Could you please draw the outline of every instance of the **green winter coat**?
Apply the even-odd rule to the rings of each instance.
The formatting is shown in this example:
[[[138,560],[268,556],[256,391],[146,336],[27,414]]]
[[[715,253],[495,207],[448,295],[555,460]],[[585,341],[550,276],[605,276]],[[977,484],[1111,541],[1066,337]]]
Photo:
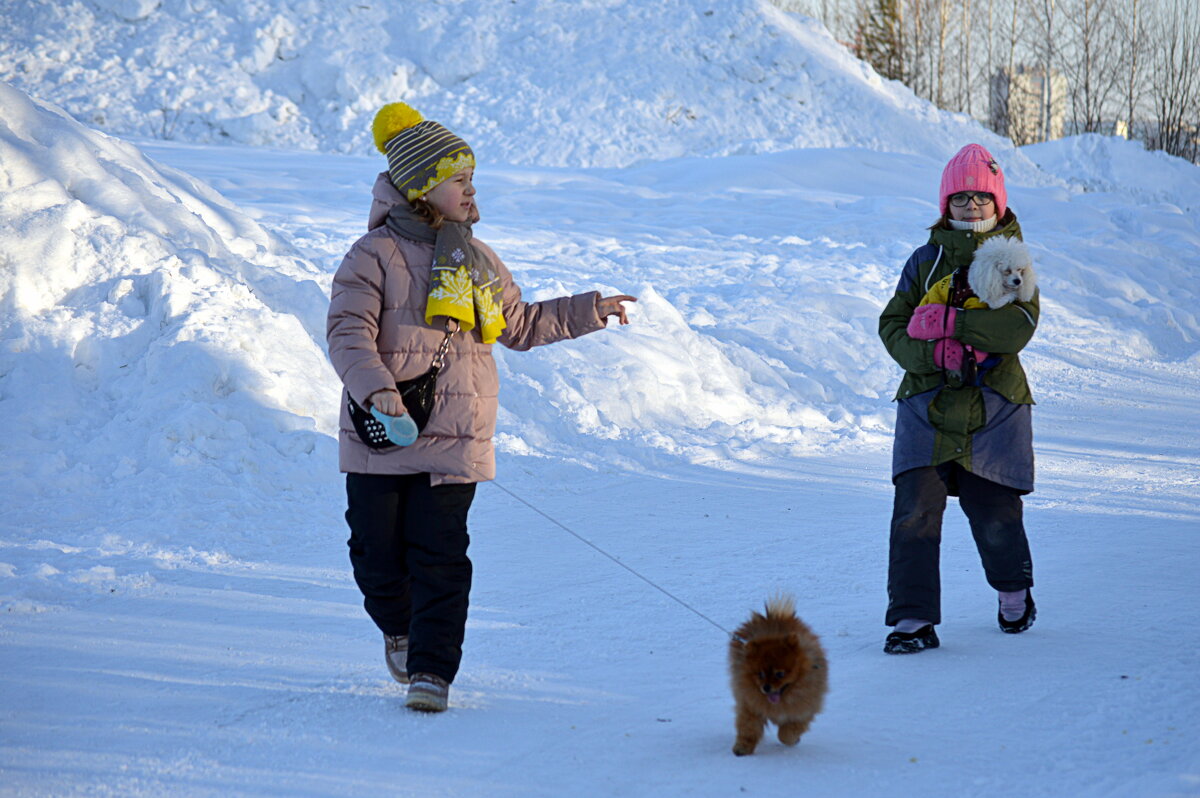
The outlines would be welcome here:
[[[906,371],[894,399],[904,402],[925,392],[941,389],[928,404],[927,419],[937,433],[929,466],[960,459],[970,471],[971,437],[987,423],[984,400],[980,387],[961,385],[934,364],[935,341],[916,340],[907,335],[907,325],[929,287],[958,268],[969,265],[977,246],[993,236],[1022,237],[1015,215],[1009,210],[994,230],[982,234],[939,227],[932,230],[929,242],[916,250],[905,265],[895,294],[880,316],[879,334],[889,354]],[[951,337],[978,349],[1001,356],[999,363],[984,373],[983,384],[1009,403],[1031,406],[1034,402],[1018,354],[1031,339],[1039,320],[1039,299],[1036,293],[1030,302],[1016,301],[998,309],[958,310]]]

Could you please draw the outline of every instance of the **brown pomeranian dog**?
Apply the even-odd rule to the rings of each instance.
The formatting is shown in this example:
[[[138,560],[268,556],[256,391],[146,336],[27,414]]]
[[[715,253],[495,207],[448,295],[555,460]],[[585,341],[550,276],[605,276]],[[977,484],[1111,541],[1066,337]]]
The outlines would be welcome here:
[[[749,620],[739,627],[730,642],[729,661],[732,689],[736,704],[736,739],[731,751],[739,756],[752,754],[762,738],[767,721],[777,724],[779,742],[789,746],[797,744],[816,714],[821,711],[828,681],[826,656],[818,638],[795,614],[793,598],[777,594],[766,602],[764,615],[754,611]]]

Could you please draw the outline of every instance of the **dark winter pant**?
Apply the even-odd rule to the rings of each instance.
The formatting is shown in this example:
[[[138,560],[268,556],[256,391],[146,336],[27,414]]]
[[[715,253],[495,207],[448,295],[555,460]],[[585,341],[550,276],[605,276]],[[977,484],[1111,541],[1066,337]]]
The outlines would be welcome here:
[[[1031,558],[1022,518],[1022,499],[1019,491],[975,475],[954,462],[935,467],[914,468],[895,477],[895,501],[891,526],[888,586],[889,601],[885,622],[889,627],[906,618],[926,620],[936,624],[941,622],[939,561],[942,521],[948,495],[958,494],[960,505],[967,517],[989,584],[998,591],[1016,591],[1033,586]]]
[[[468,558],[467,515],[475,493],[475,484],[430,486],[430,474],[398,475],[347,474],[347,521],[351,532],[348,542],[355,580],[362,592],[367,613],[384,634],[409,636],[408,673],[432,673],[450,682],[455,679],[461,660],[473,566]]]

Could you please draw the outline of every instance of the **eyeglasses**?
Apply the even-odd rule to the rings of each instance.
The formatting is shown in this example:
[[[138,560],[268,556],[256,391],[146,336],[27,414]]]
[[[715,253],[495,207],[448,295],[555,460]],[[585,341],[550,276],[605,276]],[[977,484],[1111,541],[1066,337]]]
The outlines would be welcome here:
[[[950,204],[956,207],[964,207],[973,199],[978,207],[989,205],[995,200],[991,193],[983,192],[961,192],[950,195],[949,200]]]

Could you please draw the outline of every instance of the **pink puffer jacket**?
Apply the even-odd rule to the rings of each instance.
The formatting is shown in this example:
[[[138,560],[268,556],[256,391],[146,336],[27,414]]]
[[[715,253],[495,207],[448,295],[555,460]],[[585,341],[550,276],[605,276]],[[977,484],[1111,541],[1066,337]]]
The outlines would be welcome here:
[[[334,278],[326,329],[330,358],[347,391],[360,405],[373,393],[424,373],[444,337],[444,327],[426,325],[424,318],[434,246],[401,237],[383,223],[392,205],[404,201],[384,172],[376,181],[368,226],[370,231],[349,249]],[[432,484],[476,482],[492,479],[495,473],[493,438],[497,416],[499,380],[491,349],[474,331],[455,334],[438,379],[435,404],[429,423],[416,442],[408,447],[372,450],[360,441],[351,424],[343,393],[340,423],[340,471],[351,473],[382,474],[431,473]],[[474,243],[488,256],[504,284],[503,307],[507,328],[498,341],[512,350],[520,350],[580,336],[606,327],[598,312],[598,291],[534,303],[525,303],[508,270],[490,248],[475,239]]]

